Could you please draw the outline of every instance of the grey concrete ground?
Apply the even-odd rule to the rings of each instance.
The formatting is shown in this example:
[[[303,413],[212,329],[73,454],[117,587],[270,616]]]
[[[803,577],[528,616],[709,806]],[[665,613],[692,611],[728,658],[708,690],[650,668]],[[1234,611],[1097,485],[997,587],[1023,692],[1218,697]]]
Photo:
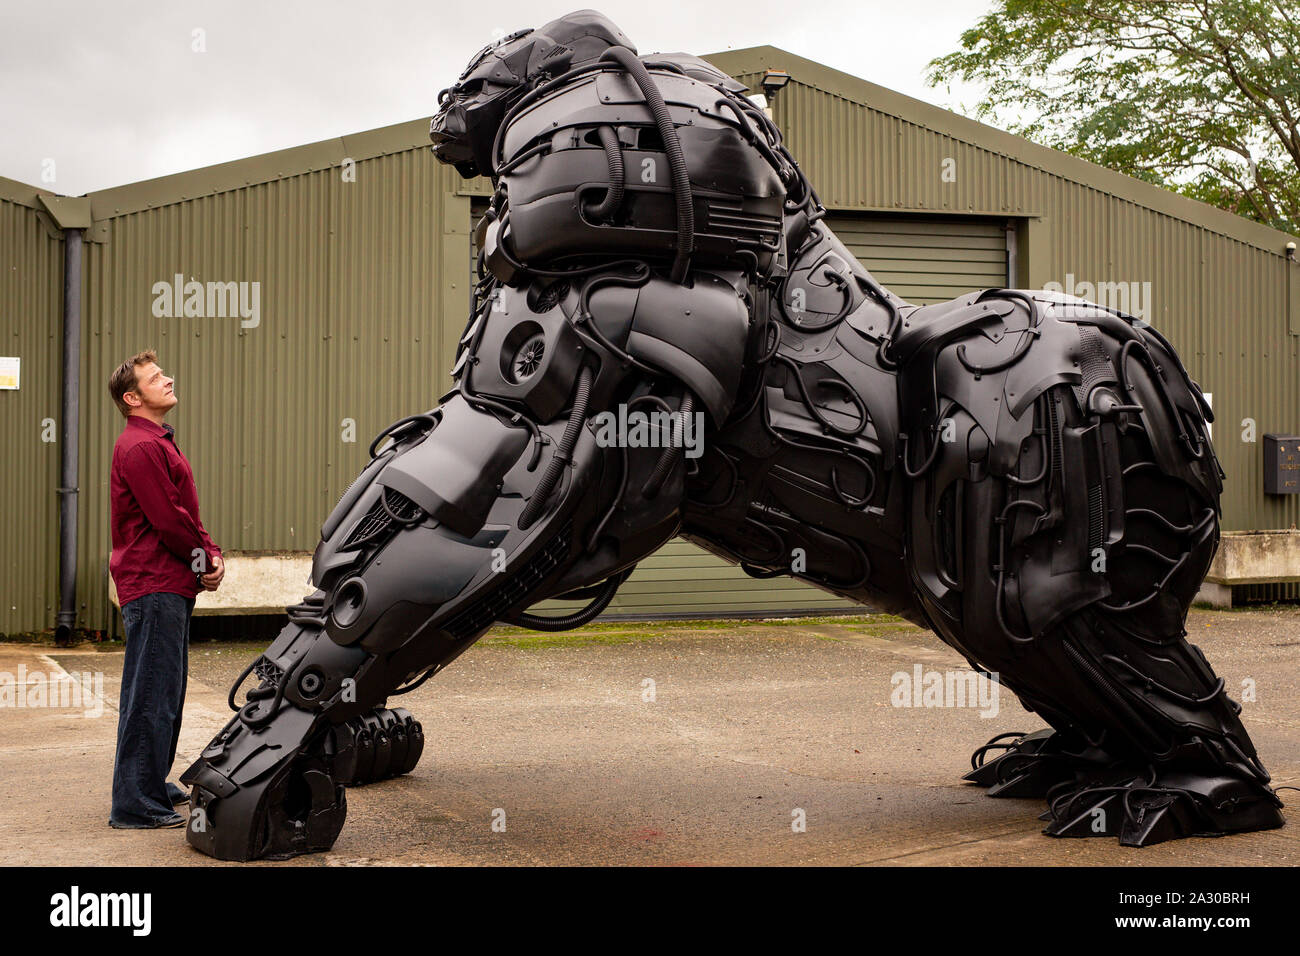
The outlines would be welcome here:
[[[407,777],[349,791],[348,823],[333,850],[283,865],[478,864],[1252,865],[1300,864],[1300,822],[1289,808],[1287,827],[1273,832],[1180,841],[1142,850],[1120,848],[1113,839],[1055,840],[1040,835],[1039,800],[994,800],[959,780],[973,748],[1001,730],[1036,730],[1043,724],[1004,692],[996,717],[982,718],[978,708],[903,708],[891,706],[892,674],[964,668],[964,661],[928,632],[894,620],[866,617],[758,624],[726,622],[690,626],[602,625],[568,636],[491,636],[402,702],[424,723],[427,745],[421,764]],[[115,831],[107,823],[122,651],[0,644],[0,673],[103,672],[106,707],[98,718],[70,708],[0,709],[0,864],[210,865],[184,842],[183,831]],[[1245,679],[1253,680],[1257,701],[1245,704],[1245,721],[1276,784],[1300,784],[1300,607],[1191,614],[1188,629],[1238,699]],[[178,775],[226,720],[225,687],[261,647],[208,643],[193,648]],[[806,830],[794,832],[795,811],[802,811]]]

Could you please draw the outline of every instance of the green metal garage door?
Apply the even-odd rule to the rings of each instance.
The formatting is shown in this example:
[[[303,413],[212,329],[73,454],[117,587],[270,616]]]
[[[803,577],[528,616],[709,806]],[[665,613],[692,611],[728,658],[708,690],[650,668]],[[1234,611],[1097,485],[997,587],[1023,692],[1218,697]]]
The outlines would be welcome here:
[[[1001,221],[920,217],[876,217],[833,212],[825,219],[832,230],[882,284],[906,300],[916,304],[931,304],[948,300],[972,290],[1007,286],[1007,256],[1005,223]]]
[[[911,302],[923,304],[949,299],[965,291],[1006,284],[1005,240],[1001,225],[966,221],[870,219],[836,214],[830,226],[881,282]],[[788,578],[758,580],[684,540],[674,539],[657,553],[642,561],[602,617],[702,617],[745,614],[768,615],[840,612],[860,606]],[[538,609],[547,614],[572,609],[577,605],[548,601]],[[471,210],[475,223],[486,208],[486,200],[476,199]],[[471,265],[477,252],[471,249]]]

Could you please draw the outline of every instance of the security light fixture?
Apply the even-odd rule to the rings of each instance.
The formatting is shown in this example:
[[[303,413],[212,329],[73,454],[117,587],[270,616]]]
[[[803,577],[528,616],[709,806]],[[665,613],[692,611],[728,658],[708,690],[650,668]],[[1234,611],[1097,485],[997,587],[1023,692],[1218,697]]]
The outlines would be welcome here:
[[[760,85],[770,100],[776,93],[787,85],[791,77],[789,73],[781,70],[766,70]]]

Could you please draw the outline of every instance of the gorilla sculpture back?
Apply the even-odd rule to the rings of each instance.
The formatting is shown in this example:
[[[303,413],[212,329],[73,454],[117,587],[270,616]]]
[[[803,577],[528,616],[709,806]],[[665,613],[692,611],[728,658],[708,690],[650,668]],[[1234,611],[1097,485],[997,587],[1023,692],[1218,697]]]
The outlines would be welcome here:
[[[387,698],[424,682],[500,620],[552,631],[580,625],[601,612],[638,561],[678,533],[762,578],[786,574],[932,628],[976,667],[992,672],[1055,729],[998,738],[976,751],[969,777],[997,796],[1045,796],[1053,836],[1117,835],[1124,844],[1281,826],[1278,801],[1233,703],[1182,625],[1217,544],[1221,475],[1205,425],[1212,414],[1168,341],[1132,317],[1063,295],[995,288],[928,308],[908,305],[880,286],[826,226],[824,209],[770,119],[743,96],[743,85],[685,53],[638,58],[630,41],[600,13],[580,11],[482,50],[440,101],[431,129],[435,155],[465,176],[491,175],[496,194],[479,228],[479,283],[453,371],[456,385],[435,408],[394,423],[371,444],[372,460],[326,520],[312,566],[316,592],[290,610],[290,624],[252,668],[261,680],[237,713],[182,779],[193,788],[192,845],[223,860],[327,850],[343,826],[346,787],[411,769],[423,750],[422,727],[405,711],[383,709]],[[673,429],[651,448],[602,441],[598,421],[613,410],[654,412]],[[591,600],[584,610],[558,619],[529,614],[529,606],[556,595]],[[688,461],[679,428],[703,420],[704,454]]]

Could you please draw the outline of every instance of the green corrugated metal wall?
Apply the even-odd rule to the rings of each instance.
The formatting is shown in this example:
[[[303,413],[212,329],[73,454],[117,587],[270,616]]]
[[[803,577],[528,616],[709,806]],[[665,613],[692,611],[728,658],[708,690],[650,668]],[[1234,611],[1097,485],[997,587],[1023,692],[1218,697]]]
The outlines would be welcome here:
[[[454,184],[425,150],[408,150],[357,161],[355,182],[346,182],[334,167],[131,213],[109,220],[105,241],[87,246],[82,437],[82,504],[79,596],[86,622],[107,622],[108,478],[112,446],[123,420],[105,394],[107,377],[116,365],[139,348],[155,347],[164,370],[175,376],[180,405],[168,418],[195,470],[205,525],[223,550],[312,550],[321,521],[364,464],[369,439],[391,420],[432,406],[449,385],[450,336],[463,322],[468,200],[451,193]],[[200,281],[260,281],[261,324],[244,330],[238,318],[155,318],[151,286],[178,273]],[[439,278],[455,274],[457,289]]]
[[[21,359],[19,390],[0,390],[0,504],[0,635],[52,626],[57,606],[58,527],[59,441],[47,442],[47,419],[54,421],[54,433],[59,439],[63,245],[44,214],[37,211],[37,189],[0,179],[0,354]]]
[[[924,217],[884,217],[840,212],[829,215],[825,221],[843,243],[883,285],[906,300],[916,304],[931,304],[946,301],[970,291],[1004,286],[1008,283],[1007,268],[1006,227],[1002,222],[982,220],[960,220]]]

